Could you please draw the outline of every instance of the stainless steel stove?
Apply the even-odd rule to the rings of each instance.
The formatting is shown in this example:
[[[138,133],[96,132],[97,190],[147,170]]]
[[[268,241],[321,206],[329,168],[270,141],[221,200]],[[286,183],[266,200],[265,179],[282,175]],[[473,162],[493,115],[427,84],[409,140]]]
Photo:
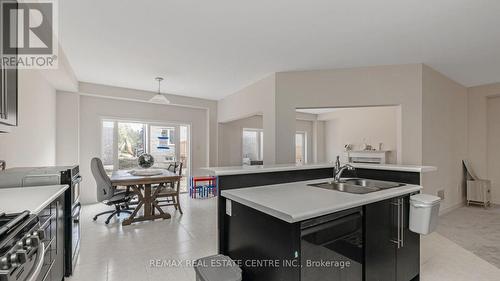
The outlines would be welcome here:
[[[66,277],[71,276],[79,253],[80,245],[80,216],[81,206],[79,198],[80,196],[80,183],[82,179],[79,173],[79,165],[72,166],[60,166],[38,167],[27,167],[13,168],[0,172],[0,188],[52,185],[66,184],[71,187],[65,193],[64,219],[65,223],[64,227],[65,231],[65,259],[64,257],[65,268],[64,273]]]
[[[42,280],[49,269],[44,266],[47,256],[45,253],[45,244],[42,242],[45,237],[45,232],[41,229],[38,217],[30,214],[29,210],[18,214],[10,214],[0,213],[0,281],[31,281]]]

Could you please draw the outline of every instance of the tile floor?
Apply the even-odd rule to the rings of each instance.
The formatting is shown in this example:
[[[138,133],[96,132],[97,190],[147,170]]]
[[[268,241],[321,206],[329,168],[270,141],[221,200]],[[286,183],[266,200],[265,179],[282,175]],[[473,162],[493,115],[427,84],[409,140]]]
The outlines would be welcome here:
[[[116,280],[159,281],[195,281],[194,270],[185,262],[216,253],[216,238],[215,199],[191,200],[185,195],[181,200],[184,212],[182,217],[178,212],[174,212],[173,208],[169,210],[174,217],[170,220],[140,223],[125,227],[115,221],[108,225],[104,224],[104,216],[96,222],[92,221],[93,214],[108,207],[101,204],[90,205],[83,208],[82,223],[82,240],[80,255],[74,276],[68,280],[73,281],[112,281]],[[421,281],[452,281],[469,280],[496,281],[500,280],[500,270],[457,244],[437,233],[422,238],[421,269]],[[184,261],[180,266],[169,266],[161,263],[156,266],[151,266],[151,261],[159,261],[163,262],[170,261],[172,265],[178,261]]]
[[[112,220],[108,226],[104,224],[105,217],[100,217],[96,222],[92,221],[93,214],[110,208],[102,204],[89,205],[84,207],[82,212],[82,232],[81,249],[74,275],[68,280],[73,281],[104,281],[109,280],[166,281],[173,280],[178,281],[195,280],[194,272],[187,261],[210,255],[216,253],[216,238],[215,199],[191,200],[186,196],[182,196],[181,201],[184,213],[182,216],[172,208],[168,210],[174,217],[170,220],[137,223],[130,226],[122,227],[120,223]],[[155,260],[166,261],[172,261],[172,264],[179,260],[184,261],[179,267],[167,266],[151,266],[150,262]]]
[[[488,209],[478,206],[462,207],[454,210],[441,216],[439,225],[437,232],[490,263],[500,268],[500,205],[493,205]]]

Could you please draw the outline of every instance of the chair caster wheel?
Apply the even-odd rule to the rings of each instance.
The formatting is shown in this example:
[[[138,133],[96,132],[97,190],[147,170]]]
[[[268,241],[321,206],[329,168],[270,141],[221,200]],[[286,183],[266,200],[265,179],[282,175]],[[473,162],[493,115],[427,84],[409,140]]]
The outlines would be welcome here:
[[[93,219],[93,221],[96,221],[97,220],[97,216],[96,215]]]
[[[109,223],[109,221],[105,221],[105,224],[108,225]]]

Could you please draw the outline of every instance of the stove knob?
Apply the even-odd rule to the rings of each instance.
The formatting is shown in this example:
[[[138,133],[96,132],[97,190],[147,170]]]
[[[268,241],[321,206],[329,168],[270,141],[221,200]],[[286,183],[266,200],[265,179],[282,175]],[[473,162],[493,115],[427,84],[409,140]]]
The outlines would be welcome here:
[[[17,253],[10,254],[10,258],[9,256],[10,262],[12,267],[18,267],[20,262],[19,262]]]
[[[33,235],[26,239],[25,243],[28,248],[35,248],[40,244],[40,240],[37,235]]]
[[[42,229],[40,229],[36,231],[36,235],[38,236],[40,240],[44,240],[46,236],[45,235],[45,231]]]
[[[10,263],[7,257],[6,258],[5,256],[0,258],[0,270],[8,270],[10,267]]]
[[[28,258],[27,253],[25,250],[19,250],[15,253],[17,254],[17,259],[20,264],[21,262],[21,264],[26,262]]]

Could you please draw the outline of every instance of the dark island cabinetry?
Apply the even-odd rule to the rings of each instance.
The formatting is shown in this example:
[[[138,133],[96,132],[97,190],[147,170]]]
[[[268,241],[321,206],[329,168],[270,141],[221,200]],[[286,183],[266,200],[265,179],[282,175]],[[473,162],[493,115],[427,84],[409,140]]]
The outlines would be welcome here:
[[[414,233],[409,230],[409,195],[369,204],[365,206],[365,267],[364,273],[366,281],[375,281],[418,280],[420,261],[419,249],[420,247],[420,236]]]
[[[257,209],[260,205],[248,201],[230,200],[223,195],[218,198],[218,217],[219,253],[227,255],[239,263],[243,271],[243,280],[292,281],[322,280],[335,281],[419,281],[420,235],[409,231],[409,196],[419,191],[413,188],[407,193],[400,194],[356,207],[302,220],[285,220]],[[333,176],[332,168],[304,169],[298,170],[274,171],[264,171],[259,173],[218,175],[219,192],[253,187],[312,180],[327,180]],[[354,171],[346,171],[345,177],[351,177],[400,182],[415,186],[420,185],[421,171],[417,169],[386,170],[373,168],[358,168]],[[286,190],[281,197],[286,198]],[[325,265],[321,262],[331,262]]]

